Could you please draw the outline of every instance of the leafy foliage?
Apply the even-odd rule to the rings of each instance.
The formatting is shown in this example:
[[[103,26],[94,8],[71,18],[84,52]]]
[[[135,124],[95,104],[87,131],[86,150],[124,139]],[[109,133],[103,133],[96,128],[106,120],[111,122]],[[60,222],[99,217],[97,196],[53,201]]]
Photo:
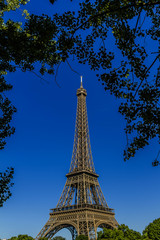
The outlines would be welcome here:
[[[55,4],[53,3],[57,0],[49,0],[51,4]]]
[[[147,239],[156,240],[160,240],[160,218],[159,218],[155,220],[147,226],[143,232],[144,237]]]
[[[12,135],[15,131],[14,127],[10,127],[10,122],[12,119],[13,114],[16,110],[14,106],[11,103],[9,99],[5,96],[4,92],[12,89],[12,85],[7,83],[4,77],[7,73],[7,71],[11,72],[15,72],[15,68],[9,63],[13,60],[11,56],[10,57],[10,52],[12,47],[6,34],[11,37],[13,38],[14,34],[13,35],[13,31],[11,31],[12,36],[9,34],[11,22],[12,22],[13,27],[15,33],[19,29],[21,24],[15,23],[10,20],[5,24],[3,17],[4,17],[4,13],[11,11],[15,11],[16,9],[20,7],[20,4],[26,4],[27,1],[21,0],[13,0],[15,1],[10,0],[4,1],[6,0],[2,0],[0,3],[0,150],[3,149],[6,143],[6,139],[7,137]],[[4,172],[0,172],[0,207],[2,207],[4,203],[11,195],[10,188],[13,184],[11,181],[12,180],[14,171],[13,168],[8,169]],[[5,46],[5,42],[8,42],[8,45]]]
[[[28,11],[24,9],[22,14],[26,19],[26,21],[31,21],[26,23],[25,28],[23,28],[22,23],[18,21],[16,22],[10,19],[4,20],[7,13],[11,11],[16,14],[19,9],[21,5],[25,5],[28,1],[20,0],[3,0],[0,7],[0,110],[1,110],[0,114],[1,118],[0,125],[0,149],[3,149],[6,143],[5,139],[9,136],[14,133],[15,129],[9,125],[12,118],[13,114],[16,110],[12,105],[8,98],[4,94],[4,92],[12,89],[11,84],[7,84],[5,79],[5,75],[9,72],[15,72],[18,67],[23,71],[34,71],[34,63],[38,61],[40,62],[40,67],[39,71],[43,76],[45,72],[52,74],[53,70],[52,66],[56,64],[58,60],[58,54],[56,53],[55,42],[53,39],[56,35],[56,26],[50,18],[46,16],[41,17],[33,16],[30,17]],[[44,63],[51,65],[51,68],[47,70]],[[51,50],[53,53],[50,54]]]
[[[79,3],[79,8],[74,12],[68,11],[61,15],[55,14],[52,19],[46,15],[38,16],[34,15],[28,16],[27,10],[22,11],[27,17],[24,27],[20,23],[9,20],[4,22],[3,16],[6,11],[14,11],[22,5],[27,3],[27,1],[17,0],[3,0],[1,5],[0,30],[0,45],[2,50],[0,64],[1,74],[16,71],[17,67],[22,69],[22,71],[33,71],[35,67],[34,63],[38,61],[40,65],[39,71],[43,76],[45,73],[54,74],[56,68],[58,69],[61,62],[68,62],[68,58],[72,56],[76,57],[79,63],[88,64],[92,70],[97,71],[98,80],[104,85],[104,89],[111,94],[120,99],[119,112],[126,118],[126,126],[125,130],[127,138],[127,145],[124,151],[124,159],[126,160],[134,156],[137,150],[144,147],[150,143],[150,140],[156,137],[160,138],[160,111],[159,107],[160,85],[160,69],[157,63],[160,53],[159,38],[160,2],[155,0],[136,1],[118,0],[95,0],[91,2],[89,0],[85,0]],[[154,45],[155,55],[151,56],[151,50],[145,46],[146,41],[150,44]],[[115,52],[108,47],[108,42],[111,38],[115,45]],[[157,70],[157,74],[153,74],[152,67]],[[49,1],[53,4],[56,1]],[[4,78],[3,81],[6,86]]]
[[[49,240],[45,237],[43,237],[38,240]]]
[[[58,68],[61,62],[68,62],[68,58],[72,55],[76,57],[79,63],[88,64],[92,70],[97,71],[98,80],[104,85],[104,89],[111,94],[120,99],[119,112],[126,118],[126,126],[125,130],[127,138],[127,145],[124,151],[124,159],[126,160],[134,156],[137,150],[144,147],[149,144],[150,140],[156,137],[160,138],[160,111],[159,107],[160,85],[160,68],[157,69],[157,74],[153,75],[152,68],[158,67],[157,62],[160,55],[159,38],[160,2],[155,0],[136,1],[118,0],[95,0],[91,2],[89,0],[85,0],[79,3],[79,8],[74,12],[68,11],[61,15],[55,14],[52,19],[46,15],[38,16],[34,15],[28,16],[27,9],[22,12],[27,18],[23,28],[20,23],[9,20],[4,22],[3,15],[8,11],[14,11],[20,8],[20,5],[28,3],[23,0],[3,0],[1,4],[0,29],[0,47],[1,52],[0,67],[3,84],[8,88],[7,84],[4,79],[4,74],[8,72],[12,72],[19,68],[23,71],[34,71],[36,61],[40,63],[39,73],[43,75],[46,73],[54,74],[56,66]],[[156,55],[152,57],[149,48],[145,47],[145,41],[154,44]],[[113,40],[117,49],[114,51],[107,47],[109,38]],[[10,129],[8,136],[15,131]],[[53,4],[56,1],[49,1]],[[5,142],[1,143],[4,147]]]
[[[35,239],[30,236],[26,235],[19,235],[16,237],[17,236],[13,237],[12,237],[9,239],[7,240],[33,240]]]
[[[103,231],[98,232],[98,240],[106,239],[111,240],[159,240],[160,238],[160,218],[158,218],[148,225],[143,232],[143,235],[142,235],[138,232],[131,229],[129,229],[129,227],[123,224],[121,225],[119,225],[118,229],[105,229],[104,227]]]
[[[57,236],[52,239],[54,240],[64,240],[66,239],[60,236]],[[44,237],[43,237],[38,240],[48,240],[48,238]]]
[[[76,56],[80,64],[88,64],[92,70],[102,72],[97,74],[98,80],[102,82],[106,91],[120,99],[119,112],[126,118],[126,126],[125,130],[127,138],[127,146],[124,152],[124,159],[126,160],[134,156],[137,150],[148,145],[151,139],[157,137],[160,139],[160,110],[159,106],[160,86],[160,68],[157,69],[157,74],[154,75],[151,70],[153,66],[158,67],[157,62],[160,55],[159,38],[160,2],[153,0],[140,1],[108,0],[97,0],[93,1],[85,0],[79,4],[79,8],[77,12],[65,12],[62,16],[55,15],[54,19],[57,24],[59,32],[57,42],[63,54],[63,61],[67,61],[67,58],[71,55]],[[150,50],[145,47],[145,41],[154,44],[156,55],[154,59],[150,56],[151,54]],[[112,39],[117,48],[116,53],[108,47],[108,39]],[[119,66],[116,65],[119,60]]]
[[[54,240],[64,240],[66,239],[60,236],[57,236],[52,239]]]
[[[119,240],[124,240],[122,239],[129,240],[141,240],[142,238],[141,234],[140,233],[135,231],[131,229],[129,229],[129,227],[123,224],[119,226],[118,229],[105,229],[104,227],[103,231],[98,232],[98,240],[102,239]]]
[[[88,236],[82,235],[80,235],[76,237],[76,240],[88,240]]]
[[[30,23],[26,23],[25,30],[22,26],[22,23],[18,21],[17,22],[7,18],[7,13],[10,12],[17,14],[17,11],[24,5],[29,1],[27,0],[2,0],[0,3],[0,150],[3,149],[6,143],[6,138],[10,136],[15,132],[15,128],[10,125],[13,115],[16,111],[15,107],[11,104],[10,100],[6,97],[5,92],[12,89],[12,85],[7,83],[5,77],[9,72],[15,72],[18,67],[23,71],[33,71],[34,67],[33,64],[37,61],[41,62],[39,71],[43,75],[46,71],[50,74],[53,74],[52,66],[58,62],[58,56],[54,54],[56,50],[55,46],[55,42],[53,39],[56,33],[56,27],[54,23],[50,18],[46,16],[41,17],[31,16],[31,20]],[[10,182],[13,176],[13,168],[11,171],[7,170],[5,173],[1,173],[0,182],[0,206],[3,206],[3,204],[11,195],[9,188],[13,185]],[[22,10],[22,15],[27,21],[30,17],[27,10]],[[47,70],[44,65],[44,63],[49,63],[52,68]],[[50,54],[52,48],[53,54]]]
[[[14,170],[13,168],[9,168],[4,172],[0,172],[0,207],[2,207],[4,202],[11,196],[10,187],[14,186],[13,185],[12,181]]]

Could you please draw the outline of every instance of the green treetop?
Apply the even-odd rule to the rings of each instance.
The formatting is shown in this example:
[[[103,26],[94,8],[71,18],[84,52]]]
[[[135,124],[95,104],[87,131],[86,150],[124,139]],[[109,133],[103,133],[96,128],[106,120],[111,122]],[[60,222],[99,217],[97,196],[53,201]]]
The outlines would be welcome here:
[[[160,218],[159,218],[155,220],[147,226],[143,232],[143,235],[145,239],[158,240],[160,240]]]
[[[57,236],[52,239],[54,240],[64,240],[66,239],[60,236]]]
[[[80,235],[76,237],[76,240],[88,240],[88,236],[82,235]]]
[[[140,233],[131,229],[129,229],[129,227],[123,224],[119,226],[118,229],[108,229],[104,228],[103,231],[98,232],[98,240],[108,239],[109,240],[142,240],[142,237]]]
[[[34,240],[34,238],[30,236],[26,235],[19,235],[16,237],[12,237],[9,239],[7,240]]]

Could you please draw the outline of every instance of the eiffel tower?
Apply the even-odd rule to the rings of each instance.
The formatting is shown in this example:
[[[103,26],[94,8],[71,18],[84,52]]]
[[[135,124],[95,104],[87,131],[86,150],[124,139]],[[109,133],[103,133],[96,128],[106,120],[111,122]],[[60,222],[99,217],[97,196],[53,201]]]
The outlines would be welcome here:
[[[77,92],[78,103],[77,104],[77,110],[74,143],[72,157],[69,173],[66,175],[67,179],[65,185],[58,203],[56,208],[52,209],[51,210],[49,219],[36,238],[37,240],[42,237],[45,237],[51,240],[55,234],[61,229],[66,228],[70,231],[72,236],[72,240],[74,240],[77,235],[87,235],[89,240],[97,240],[97,227],[115,228],[118,226],[113,209],[109,208],[104,197],[98,181],[98,174],[96,174],[92,157],[89,133],[87,114],[86,101],[87,91],[83,88],[82,81],[82,76],[81,78],[81,85]]]

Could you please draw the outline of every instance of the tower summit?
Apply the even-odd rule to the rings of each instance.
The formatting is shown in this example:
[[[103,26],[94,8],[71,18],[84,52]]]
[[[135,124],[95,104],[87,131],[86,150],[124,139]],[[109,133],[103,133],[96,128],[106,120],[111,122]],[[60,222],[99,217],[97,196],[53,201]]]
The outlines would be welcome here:
[[[50,217],[48,221],[42,229],[36,238],[37,239],[44,237],[51,239],[60,229],[67,228],[71,232],[72,236],[72,240],[74,240],[76,236],[82,234],[88,236],[89,240],[93,240],[97,239],[97,228],[100,227],[112,228],[116,228],[118,224],[114,216],[115,215],[113,209],[109,208],[104,197],[99,184],[98,179],[98,174],[96,174],[93,162],[90,141],[87,112],[86,101],[87,91],[83,88],[82,77],[81,75],[81,85],[77,92],[77,100],[78,98],[77,107],[76,122],[72,158],[69,173],[66,175],[67,179],[63,190],[61,196],[55,209],[51,209]]]
[[[83,84],[82,80],[83,76],[80,76],[81,82],[81,86],[83,89]]]

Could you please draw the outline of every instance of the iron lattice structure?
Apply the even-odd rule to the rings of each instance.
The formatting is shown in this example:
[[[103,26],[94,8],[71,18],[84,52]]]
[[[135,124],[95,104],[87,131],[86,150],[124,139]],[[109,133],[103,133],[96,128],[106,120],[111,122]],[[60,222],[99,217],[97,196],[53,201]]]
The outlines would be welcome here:
[[[97,239],[97,227],[117,228],[118,224],[115,218],[114,210],[108,207],[108,206],[101,190],[98,180],[98,176],[95,171],[92,157],[89,133],[87,113],[86,100],[87,92],[83,87],[81,82],[81,87],[77,91],[77,99],[78,97],[75,133],[73,150],[71,164],[69,172],[66,176],[67,180],[58,203],[55,209],[51,209],[50,217],[48,221],[42,229],[36,238],[37,239],[44,237],[51,239],[57,232],[63,228],[67,228],[71,232],[73,240],[79,235],[83,234],[88,236],[89,240]]]

